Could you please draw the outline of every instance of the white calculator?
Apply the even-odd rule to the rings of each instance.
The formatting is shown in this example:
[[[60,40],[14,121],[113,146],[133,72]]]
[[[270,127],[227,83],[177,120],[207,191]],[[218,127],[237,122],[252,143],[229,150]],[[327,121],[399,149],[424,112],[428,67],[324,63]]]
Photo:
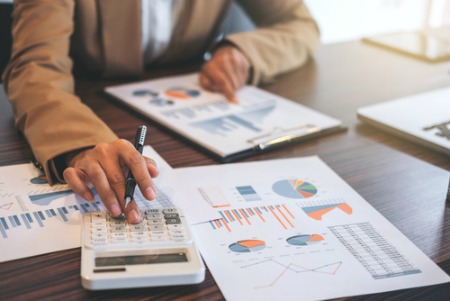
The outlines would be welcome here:
[[[165,209],[150,209],[143,212],[142,222],[138,224],[130,224],[124,219],[115,219],[105,212],[91,212],[86,214],[83,220],[81,238],[81,276],[83,288],[94,290],[179,285],[201,283],[205,276],[205,268],[190,232],[182,210],[178,208],[167,208]]]

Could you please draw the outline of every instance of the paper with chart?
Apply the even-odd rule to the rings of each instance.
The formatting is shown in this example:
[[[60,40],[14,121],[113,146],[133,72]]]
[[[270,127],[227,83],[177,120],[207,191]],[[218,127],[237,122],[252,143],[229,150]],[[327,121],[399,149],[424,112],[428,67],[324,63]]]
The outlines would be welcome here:
[[[0,256],[0,262],[72,248],[80,247],[80,224],[83,213],[93,211],[106,210],[97,195],[95,202],[91,203],[74,194],[66,185],[48,185],[45,178],[39,177],[38,173],[31,164],[25,164],[0,167],[0,241],[3,247]],[[135,197],[141,210],[153,208],[174,207],[172,198],[173,186],[165,180],[170,178],[172,169],[151,147],[145,146],[143,154],[155,160],[160,171],[160,176],[154,180],[158,189],[157,199],[151,202],[146,201],[137,187]],[[192,217],[194,221],[205,221],[203,216],[200,220],[196,220],[195,212],[201,212],[206,210],[193,206],[183,208],[186,213],[193,211]]]
[[[227,300],[279,300],[310,300],[325,299],[387,291],[441,283],[449,281],[449,277],[401,233],[317,157],[302,158],[177,169],[178,182],[189,181],[189,189],[184,188],[184,194],[194,202],[206,203],[220,214],[222,218],[193,226],[194,237],[203,257],[222,292]]]
[[[205,91],[198,84],[198,74],[185,75],[116,86],[105,88],[106,92],[138,111],[204,148],[223,158],[245,151],[254,150],[272,146],[278,143],[287,143],[299,138],[340,129],[342,125],[340,121],[291,101],[251,86],[246,86],[237,92],[238,104],[230,104],[222,94]]]

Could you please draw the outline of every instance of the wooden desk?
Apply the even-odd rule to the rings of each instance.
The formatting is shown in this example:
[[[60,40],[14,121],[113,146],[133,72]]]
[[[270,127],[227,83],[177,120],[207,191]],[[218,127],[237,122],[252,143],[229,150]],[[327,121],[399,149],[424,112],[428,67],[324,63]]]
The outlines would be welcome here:
[[[450,63],[428,64],[358,42],[350,42],[324,46],[318,51],[316,58],[303,68],[282,76],[275,82],[263,88],[304,104],[343,120],[348,126],[348,131],[335,134],[246,159],[246,161],[313,155],[318,155],[368,201],[449,274],[450,272],[450,222],[449,209],[445,202],[449,180],[450,158],[440,154],[361,124],[356,119],[356,107],[447,86],[450,84]],[[205,282],[192,286],[93,292],[82,289],[80,281],[80,249],[73,249],[0,264],[0,300],[33,300],[38,298],[60,300],[128,299],[151,300],[222,300],[223,296],[208,270]],[[143,123],[149,126],[150,134],[147,141],[174,167],[194,166],[218,163],[209,157],[177,139],[136,113],[104,97],[101,93],[103,86],[131,81],[129,80],[100,81],[82,80],[77,82],[77,92],[119,136],[131,140],[137,125]],[[32,157],[32,153],[23,138],[14,128],[11,108],[4,100],[0,102],[0,165],[28,162]],[[431,287],[412,289],[372,295],[371,300],[396,299],[437,300],[450,299],[450,283]],[[169,69],[150,74],[148,78],[157,76],[175,74],[179,69]],[[367,300],[368,296],[348,298],[354,300]],[[184,71],[195,70],[188,67]]]

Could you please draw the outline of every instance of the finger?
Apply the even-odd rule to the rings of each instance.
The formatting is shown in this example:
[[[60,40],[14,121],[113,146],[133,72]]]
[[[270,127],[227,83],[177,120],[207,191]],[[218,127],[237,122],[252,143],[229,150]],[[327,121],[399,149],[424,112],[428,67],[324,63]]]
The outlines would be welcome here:
[[[204,74],[208,79],[209,81],[213,83],[214,91],[223,93],[229,101],[237,103],[238,101],[235,95],[234,83],[227,75],[217,68],[212,65],[207,66],[203,67]]]
[[[81,196],[88,201],[93,201],[94,199],[94,195],[92,191],[91,191],[85,181],[86,178],[83,172],[72,167],[69,167],[64,170],[63,175],[64,178],[69,187],[77,194]]]
[[[100,165],[90,165],[88,170],[84,171],[89,178],[94,187],[96,188],[97,192],[106,208],[107,208],[113,217],[119,217],[122,213],[122,207],[119,201],[116,197],[109,183],[106,175],[104,171]]]
[[[156,167],[156,163],[153,159],[146,157],[143,158],[145,159],[147,166],[147,168],[151,177],[154,178],[156,178],[159,174],[159,170],[157,166]]]
[[[142,218],[141,213],[137,204],[135,200],[134,200],[128,204],[124,209],[124,211],[127,221],[134,224],[141,222]]]
[[[133,148],[131,151],[122,153],[123,160],[128,167],[132,174],[145,198],[153,200],[156,196],[154,185],[147,166],[148,166],[146,161],[142,155],[138,151]]]
[[[235,90],[233,81],[229,79],[226,75],[222,74],[218,80],[217,82],[218,90],[223,93],[228,100],[233,103],[237,103],[238,101],[235,94]]]
[[[205,65],[203,69],[202,67],[202,72],[200,75],[200,84],[206,89],[210,91],[216,92],[220,92],[219,89],[216,84],[215,81],[214,77],[211,74],[211,72],[207,70],[206,66]]]

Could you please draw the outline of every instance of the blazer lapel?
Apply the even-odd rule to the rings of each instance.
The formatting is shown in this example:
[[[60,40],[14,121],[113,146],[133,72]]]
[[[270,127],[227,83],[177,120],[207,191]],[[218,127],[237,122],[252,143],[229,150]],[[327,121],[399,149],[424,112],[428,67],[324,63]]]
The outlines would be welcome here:
[[[141,46],[141,0],[98,0],[98,5],[100,18],[104,65],[104,76],[123,75],[140,75],[143,71],[143,58]]]

